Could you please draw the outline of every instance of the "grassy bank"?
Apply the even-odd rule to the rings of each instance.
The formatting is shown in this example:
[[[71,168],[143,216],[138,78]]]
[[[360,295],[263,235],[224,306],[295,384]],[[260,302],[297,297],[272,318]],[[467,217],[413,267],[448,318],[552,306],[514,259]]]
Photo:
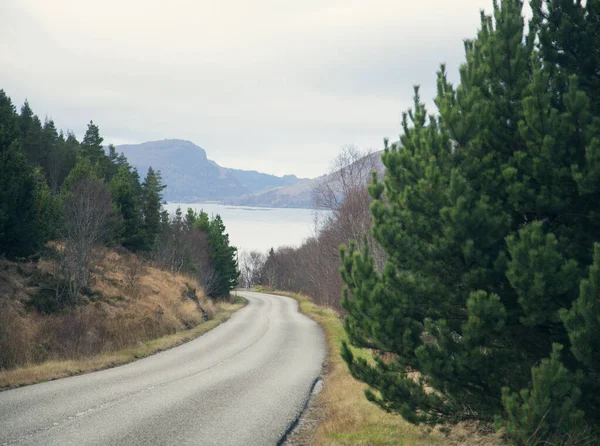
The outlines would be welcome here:
[[[103,354],[84,359],[47,361],[40,364],[23,367],[6,371],[0,371],[0,389],[12,388],[75,375],[109,368],[125,364],[177,346],[196,338],[209,331],[229,319],[233,313],[246,305],[242,299],[236,303],[230,304],[218,304],[215,316],[211,319],[198,325],[191,329],[182,331],[143,343],[139,347],[125,349],[111,353]]]
[[[106,250],[100,253],[91,286],[76,305],[48,312],[43,311],[44,305],[53,302],[54,295],[49,289],[55,279],[56,263],[49,257],[38,262],[18,263],[0,260],[0,389],[24,385],[102,369],[126,363],[175,346],[201,335],[229,318],[243,303],[214,302],[203,295],[202,288],[193,278],[161,269],[144,262],[126,250]]]
[[[498,445],[502,444],[493,434],[483,431],[474,424],[462,424],[452,427],[449,435],[443,434],[438,428],[428,432],[423,428],[417,427],[405,421],[399,416],[387,413],[365,399],[364,393],[365,385],[352,377],[340,355],[341,345],[346,336],[340,316],[331,309],[316,306],[306,297],[289,293],[276,293],[295,298],[299,303],[300,311],[319,323],[324,329],[328,345],[328,353],[323,390],[319,396],[318,404],[324,407],[324,420],[318,427],[312,442],[317,445],[485,445]]]

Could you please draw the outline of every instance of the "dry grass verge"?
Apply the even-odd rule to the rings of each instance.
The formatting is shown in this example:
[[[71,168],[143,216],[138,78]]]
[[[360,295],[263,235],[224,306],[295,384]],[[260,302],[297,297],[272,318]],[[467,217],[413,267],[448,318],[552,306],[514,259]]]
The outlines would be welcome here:
[[[325,419],[317,428],[311,443],[317,445],[457,445],[499,446],[503,444],[496,435],[473,423],[465,423],[452,427],[449,435],[445,435],[437,429],[429,431],[406,422],[399,416],[384,412],[365,398],[364,393],[365,385],[352,377],[340,354],[341,343],[346,337],[340,316],[334,310],[317,306],[306,297],[289,293],[272,292],[295,298],[299,303],[300,311],[319,323],[325,330],[328,346],[328,353],[323,390],[319,396],[318,405],[325,406]]]
[[[0,259],[0,388],[14,387],[106,368],[125,363],[177,345],[200,335],[227,319],[243,305],[220,302],[216,304],[204,296],[200,284],[191,277],[156,268],[123,249],[99,251],[92,284],[86,295],[81,297],[77,305],[46,314],[31,302],[51,302],[54,297],[51,285],[56,277],[56,263],[50,257],[35,263],[16,263]]]
[[[157,353],[175,347],[198,337],[214,328],[229,319],[234,312],[245,306],[246,302],[240,301],[234,304],[219,304],[214,318],[188,330],[169,335],[144,343],[140,347],[125,349],[112,353],[104,354],[85,359],[48,361],[40,364],[0,372],[0,389],[12,388],[104,369],[122,365]]]

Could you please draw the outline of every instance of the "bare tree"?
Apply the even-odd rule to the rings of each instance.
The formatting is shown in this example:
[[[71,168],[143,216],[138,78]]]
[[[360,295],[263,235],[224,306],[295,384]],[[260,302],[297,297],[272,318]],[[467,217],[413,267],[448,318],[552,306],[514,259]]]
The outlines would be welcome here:
[[[240,258],[240,270],[242,281],[246,288],[250,288],[254,285],[261,283],[261,277],[266,258],[263,254],[257,251],[252,251],[250,252],[243,252]]]
[[[140,281],[145,269],[143,264],[138,258],[134,256],[130,256],[126,263],[125,268],[125,283],[126,287],[134,297],[138,298],[138,294]]]
[[[339,246],[355,240],[361,248],[366,239],[377,268],[382,271],[385,261],[385,254],[372,235],[371,197],[368,192],[367,187],[374,171],[381,175],[383,169],[379,153],[361,152],[353,146],[346,146],[332,164],[331,172],[320,180],[313,190],[314,202],[318,208],[328,210],[328,215],[322,220],[315,223],[315,235],[307,240],[299,248],[281,248],[274,252],[270,252],[264,265],[262,281],[270,286],[286,290],[308,294],[319,304],[339,308],[342,291],[342,283],[339,271],[340,263]]]
[[[63,270],[67,276],[69,284],[69,295],[72,300],[76,300],[80,294],[81,288],[89,285],[93,266],[93,249],[103,242],[108,235],[115,221],[115,214],[113,210],[110,194],[106,185],[100,180],[86,178],[79,181],[72,186],[72,191],[66,198],[64,202],[64,223],[63,227],[64,243],[64,266]]]
[[[240,262],[239,266],[241,282],[245,288],[251,288],[252,284],[252,267],[250,261],[248,252],[243,252],[240,256]]]
[[[347,145],[342,147],[342,151],[333,161],[330,168],[329,174],[321,178],[314,187],[312,192],[314,205],[319,209],[331,210],[335,215],[344,201],[344,199],[350,192],[359,188],[364,188],[370,180],[372,171],[381,171],[380,155],[369,151],[362,151],[353,145]]]
[[[209,296],[213,293],[218,289],[218,285],[219,278],[217,272],[213,266],[208,262],[204,262],[198,265],[198,269],[197,276],[199,281],[202,285],[204,290],[205,295]]]

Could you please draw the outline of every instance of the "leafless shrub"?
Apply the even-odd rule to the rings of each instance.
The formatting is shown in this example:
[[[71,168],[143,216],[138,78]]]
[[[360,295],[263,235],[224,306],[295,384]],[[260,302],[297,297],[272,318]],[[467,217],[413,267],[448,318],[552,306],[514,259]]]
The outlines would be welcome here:
[[[153,255],[154,259],[160,263],[164,267],[169,269],[174,272],[181,272],[189,263],[191,254],[189,245],[187,243],[192,232],[197,232],[185,225],[182,218],[181,214],[178,209],[178,213],[171,220],[169,224],[164,226]]]
[[[198,280],[202,285],[204,289],[204,293],[208,296],[217,291],[218,287],[218,277],[217,272],[213,266],[208,262],[204,262],[199,264],[197,268],[197,276]]]
[[[364,187],[370,180],[372,171],[377,171],[381,170],[379,156],[370,151],[362,151],[353,145],[346,145],[332,163],[329,174],[323,177],[315,186],[312,191],[313,199],[316,208],[328,210],[332,212],[335,217],[347,196],[354,190]]]
[[[255,285],[261,283],[261,277],[266,259],[264,255],[257,251],[252,251],[250,252],[243,252],[240,258],[240,266],[241,280],[246,288],[250,288]]]
[[[0,299],[0,370],[4,369],[8,369],[25,364],[32,359],[31,352],[29,348],[32,342],[32,331],[30,325],[26,323],[26,320],[19,315],[13,304],[7,299]]]
[[[125,268],[124,280],[126,289],[135,297],[139,297],[138,292],[139,294],[140,279],[144,272],[144,265],[136,256],[132,256],[126,263]]]
[[[72,300],[76,300],[79,296],[82,288],[89,286],[94,264],[94,248],[104,241],[110,232],[115,221],[115,214],[113,210],[110,193],[106,185],[101,180],[83,179],[74,184],[73,190],[64,200],[64,223],[63,227],[64,247],[60,271],[66,275],[69,285],[69,295]]]
[[[208,237],[206,233],[192,226],[188,226],[183,220],[180,213],[176,215],[164,228],[153,255],[154,259],[161,268],[165,268],[175,272],[185,272],[193,274],[203,286],[205,295],[209,295],[217,290],[218,284],[218,277],[217,272],[211,264]]]
[[[361,248],[366,239],[377,268],[381,271],[385,262],[385,253],[371,234],[372,220],[370,210],[371,198],[367,190],[367,186],[373,171],[382,172],[379,154],[360,151],[353,146],[346,146],[338,157],[334,160],[330,174],[324,177],[314,188],[313,197],[317,208],[328,210],[328,216],[317,224],[316,235],[308,239],[298,248],[283,248],[270,252],[264,264],[262,282],[270,287],[308,294],[319,304],[334,307],[339,310],[342,286],[339,270],[340,265],[339,248],[341,244],[347,244],[354,239]]]

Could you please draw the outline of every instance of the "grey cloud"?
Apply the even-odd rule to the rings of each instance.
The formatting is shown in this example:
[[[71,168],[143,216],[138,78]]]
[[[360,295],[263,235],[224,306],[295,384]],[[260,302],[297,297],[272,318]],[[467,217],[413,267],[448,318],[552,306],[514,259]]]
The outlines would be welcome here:
[[[308,176],[323,174],[342,144],[353,143],[363,147],[380,148],[383,137],[398,137],[400,113],[412,104],[412,84],[423,85],[423,97],[430,105],[435,86],[435,74],[440,62],[447,62],[452,73],[463,58],[462,38],[474,36],[478,23],[478,8],[491,6],[491,0],[398,2],[390,0],[307,0],[301,3],[276,0],[229,0],[218,2],[184,0],[106,0],[102,2],[87,0],[3,0],[0,13],[8,25],[0,29],[1,86],[19,105],[27,96],[38,115],[51,115],[60,127],[73,130],[81,137],[90,118],[98,123],[107,142],[135,142],[167,138],[186,138],[204,147],[212,158],[229,166]]]

